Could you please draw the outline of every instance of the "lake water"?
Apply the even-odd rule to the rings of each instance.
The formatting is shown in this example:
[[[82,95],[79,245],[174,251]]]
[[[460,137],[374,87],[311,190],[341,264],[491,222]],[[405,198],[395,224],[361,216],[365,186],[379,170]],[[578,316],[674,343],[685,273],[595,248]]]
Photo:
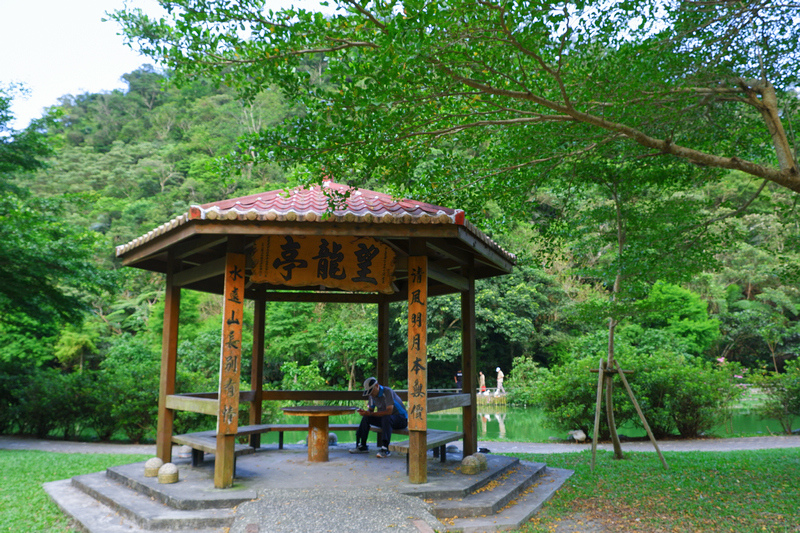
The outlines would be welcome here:
[[[501,440],[525,442],[546,442],[551,439],[566,439],[568,429],[559,430],[546,428],[541,410],[533,408],[507,407],[479,406],[478,440]],[[771,434],[782,434],[781,425],[776,421],[762,419],[752,411],[739,410],[734,412],[731,422],[725,426],[716,427],[711,433],[720,437],[740,435]],[[432,413],[428,417],[428,428],[461,432],[463,426],[460,414],[456,411]],[[623,426],[618,429],[619,433],[631,437],[643,437],[647,435],[643,429]],[[330,423],[346,423],[357,424],[360,419],[359,415],[332,417]],[[304,440],[306,436],[298,432],[285,434],[286,443]],[[353,432],[336,432],[341,442],[354,442]],[[262,441],[266,443],[277,443],[277,433],[262,434]],[[297,419],[287,417],[286,423],[298,423]],[[800,427],[799,418],[794,427]]]
[[[541,410],[532,408],[508,407],[504,409],[487,410],[479,410],[478,427],[478,438],[485,440],[502,440],[526,442],[546,442],[552,438],[559,439],[566,439],[569,428],[559,430],[546,427],[544,423],[544,416]],[[781,426],[777,421],[761,419],[758,415],[750,411],[735,411],[730,423],[713,428],[711,434],[722,437],[736,435],[771,434],[782,434]],[[428,424],[432,429],[461,430],[462,423],[457,413],[435,413],[428,416]],[[631,426],[618,427],[618,432],[629,437],[643,437],[647,434],[643,429]],[[799,419],[795,425],[800,425]]]

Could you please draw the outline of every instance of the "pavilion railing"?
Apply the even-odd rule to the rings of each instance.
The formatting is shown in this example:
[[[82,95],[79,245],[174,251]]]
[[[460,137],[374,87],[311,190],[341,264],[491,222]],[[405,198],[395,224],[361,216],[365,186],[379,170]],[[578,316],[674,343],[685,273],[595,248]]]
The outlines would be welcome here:
[[[360,391],[303,391],[269,390],[261,392],[263,401],[365,401]],[[207,393],[192,393],[168,395],[166,399],[166,408],[175,410],[194,412],[216,416],[219,411],[218,392],[209,392]],[[470,405],[470,395],[463,393],[458,394],[439,392],[428,392],[428,412],[435,412]],[[240,391],[239,400],[243,403],[252,402],[255,397],[256,391]],[[406,402],[408,397],[408,391],[398,390],[398,395]]]

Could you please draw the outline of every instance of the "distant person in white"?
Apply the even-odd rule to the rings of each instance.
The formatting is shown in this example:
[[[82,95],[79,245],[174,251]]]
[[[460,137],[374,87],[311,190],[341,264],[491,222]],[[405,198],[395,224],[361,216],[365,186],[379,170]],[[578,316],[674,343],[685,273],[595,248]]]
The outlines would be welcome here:
[[[497,388],[495,394],[497,396],[501,394],[505,394],[506,392],[503,385],[504,374],[499,366],[496,368],[497,376]]]

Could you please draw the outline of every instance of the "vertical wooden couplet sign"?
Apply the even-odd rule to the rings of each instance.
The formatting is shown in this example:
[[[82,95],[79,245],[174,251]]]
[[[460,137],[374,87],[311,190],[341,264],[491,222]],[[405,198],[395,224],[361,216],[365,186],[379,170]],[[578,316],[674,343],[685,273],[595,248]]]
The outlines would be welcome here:
[[[408,408],[410,436],[409,457],[409,483],[425,483],[427,479],[427,310],[427,256],[410,256],[408,260],[409,283],[408,290],[408,381],[409,385],[408,398],[409,404]]]
[[[217,436],[214,479],[216,488],[227,488],[233,485],[235,436],[238,428],[238,421],[242,330],[245,283],[245,254],[228,253],[226,261],[223,310],[219,392],[219,409],[217,427]]]

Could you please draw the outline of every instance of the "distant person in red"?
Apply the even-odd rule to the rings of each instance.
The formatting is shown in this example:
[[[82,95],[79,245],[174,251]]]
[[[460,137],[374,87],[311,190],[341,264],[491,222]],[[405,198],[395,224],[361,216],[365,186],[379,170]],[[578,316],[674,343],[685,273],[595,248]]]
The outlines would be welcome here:
[[[485,377],[482,371],[480,372],[479,373],[479,389],[481,393],[485,393],[486,389]]]

